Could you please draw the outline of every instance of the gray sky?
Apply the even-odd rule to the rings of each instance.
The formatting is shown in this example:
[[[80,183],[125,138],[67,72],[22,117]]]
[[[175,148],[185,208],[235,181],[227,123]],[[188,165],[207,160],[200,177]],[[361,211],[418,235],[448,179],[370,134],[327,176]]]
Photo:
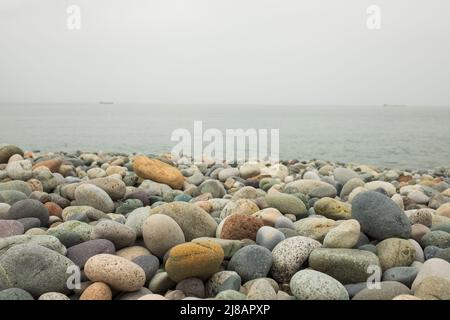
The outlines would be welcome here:
[[[440,0],[196,0],[0,0],[0,102],[61,102],[82,103],[112,100],[117,102],[155,103],[286,104],[364,105],[397,104],[422,105],[450,105],[450,0]],[[366,8],[372,4],[380,5],[382,12],[382,30],[368,30],[366,26]],[[70,31],[66,28],[67,8],[71,3],[81,6],[81,31]]]

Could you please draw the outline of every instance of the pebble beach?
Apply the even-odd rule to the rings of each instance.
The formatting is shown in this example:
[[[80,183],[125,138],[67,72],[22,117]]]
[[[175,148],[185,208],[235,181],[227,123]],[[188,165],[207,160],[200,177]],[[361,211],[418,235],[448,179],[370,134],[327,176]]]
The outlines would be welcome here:
[[[450,166],[419,170],[378,168],[367,164],[339,163],[319,160],[301,161],[295,159],[271,163],[260,162],[218,163],[207,159],[198,164],[185,157],[174,159],[169,155],[75,152],[41,152],[24,150],[16,145],[0,144],[0,300],[342,300],[450,300]]]

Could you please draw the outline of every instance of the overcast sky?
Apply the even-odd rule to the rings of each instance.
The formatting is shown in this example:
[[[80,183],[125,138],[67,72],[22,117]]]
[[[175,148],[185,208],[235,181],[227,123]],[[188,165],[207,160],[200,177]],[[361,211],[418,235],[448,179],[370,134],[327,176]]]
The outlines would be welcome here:
[[[363,105],[398,104],[421,105],[450,105],[450,0],[444,0],[157,0],[0,0],[0,102],[55,102],[86,103],[104,100],[126,103],[235,104]],[[71,31],[66,27],[67,7],[70,3],[81,7],[81,30]],[[381,7],[381,30],[368,30],[366,9],[371,3]]]

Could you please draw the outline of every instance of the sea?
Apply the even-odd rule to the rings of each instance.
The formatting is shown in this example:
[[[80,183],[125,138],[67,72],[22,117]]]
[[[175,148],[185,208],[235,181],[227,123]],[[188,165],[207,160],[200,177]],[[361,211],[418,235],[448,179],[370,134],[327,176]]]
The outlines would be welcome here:
[[[195,121],[201,121],[204,130],[217,129],[225,135],[226,129],[232,129],[279,130],[279,155],[281,159],[293,159],[306,160],[317,159],[348,163],[373,165],[385,168],[412,169],[429,169],[440,166],[450,166],[450,107],[370,106],[306,106],[284,105],[156,105],[116,103],[112,104],[53,104],[0,104],[0,143],[18,144],[23,150],[40,151],[67,151],[143,153],[159,154],[171,151],[178,142],[170,140],[175,129],[186,129],[193,134]]]

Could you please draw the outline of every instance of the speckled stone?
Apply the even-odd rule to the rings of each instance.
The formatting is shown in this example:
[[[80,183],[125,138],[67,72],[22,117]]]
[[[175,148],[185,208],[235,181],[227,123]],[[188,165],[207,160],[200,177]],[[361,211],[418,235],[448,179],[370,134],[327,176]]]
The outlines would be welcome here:
[[[295,297],[300,300],[349,300],[349,296],[346,289],[340,282],[326,274],[313,270],[300,270],[290,279],[290,288]]]
[[[318,241],[302,236],[295,236],[281,241],[272,251],[273,263],[271,271],[272,277],[279,282],[288,282],[291,278],[300,268],[307,259],[309,255],[315,248],[318,248],[322,245]]]
[[[103,282],[109,285],[113,289],[120,291],[131,292],[140,289],[145,283],[145,272],[140,266],[124,258],[123,258],[109,254],[99,254],[90,258],[86,263],[84,269],[86,275],[91,281],[98,282]]]

